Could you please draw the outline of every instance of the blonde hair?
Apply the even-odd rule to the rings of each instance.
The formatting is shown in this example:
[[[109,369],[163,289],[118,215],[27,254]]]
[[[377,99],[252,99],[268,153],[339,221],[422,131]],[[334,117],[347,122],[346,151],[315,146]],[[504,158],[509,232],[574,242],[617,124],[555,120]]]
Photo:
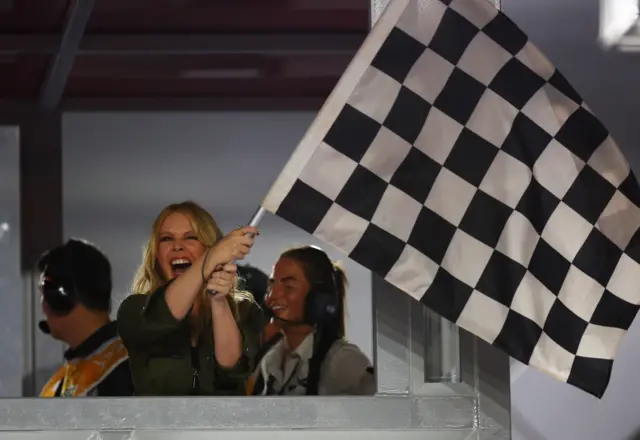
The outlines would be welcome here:
[[[143,250],[143,260],[136,272],[132,285],[132,294],[150,294],[168,281],[164,278],[157,261],[157,254],[158,240],[162,225],[169,216],[175,213],[180,213],[189,218],[195,234],[199,241],[206,247],[212,247],[223,235],[222,231],[209,212],[194,202],[190,201],[183,202],[169,205],[160,212],[153,224],[150,236]],[[252,300],[252,296],[246,292],[239,292],[234,289],[227,297],[237,320],[238,318],[238,300]],[[201,298],[203,309],[210,313],[209,304],[204,294]]]

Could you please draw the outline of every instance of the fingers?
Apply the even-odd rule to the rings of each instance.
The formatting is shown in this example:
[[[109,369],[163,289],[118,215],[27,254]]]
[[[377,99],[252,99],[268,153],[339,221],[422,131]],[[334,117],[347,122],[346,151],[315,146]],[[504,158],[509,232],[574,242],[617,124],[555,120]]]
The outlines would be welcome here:
[[[254,234],[258,234],[257,228],[250,226],[246,226],[230,232],[212,248],[211,264],[214,266],[208,265],[207,268],[214,267],[219,264],[224,264],[236,260],[243,260],[249,252],[254,243]]]
[[[237,236],[233,237],[233,241],[236,243],[241,244],[248,246],[252,246],[255,240],[254,237],[247,235],[243,235],[241,236]]]
[[[230,251],[234,259],[243,259],[249,252],[254,243],[254,238],[250,235],[231,235],[234,233],[230,233],[228,237],[229,241],[228,242],[230,246]]]
[[[215,291],[216,292],[226,294],[231,290],[234,284],[235,273],[223,271],[218,271],[213,274],[209,280],[207,284],[207,290]]]
[[[216,279],[226,281],[233,281],[236,276],[235,272],[217,271],[212,274],[211,279]]]
[[[234,247],[232,252],[235,258],[238,258],[246,256],[250,251],[250,247],[245,245],[240,244],[236,244]]]
[[[242,226],[235,229],[228,234],[231,236],[242,236],[250,234],[253,235],[259,235],[259,231],[258,231],[257,227],[251,226]]]
[[[224,271],[222,272],[233,274],[234,277],[237,272],[237,265],[232,263],[228,263],[223,266],[219,268],[219,271]]]

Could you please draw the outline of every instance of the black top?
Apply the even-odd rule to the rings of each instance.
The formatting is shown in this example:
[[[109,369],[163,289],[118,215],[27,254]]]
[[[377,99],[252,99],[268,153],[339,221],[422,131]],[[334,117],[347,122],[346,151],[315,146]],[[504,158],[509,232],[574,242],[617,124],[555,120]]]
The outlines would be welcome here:
[[[133,387],[130,370],[130,362],[127,360],[121,363],[98,384],[91,395],[106,397],[129,396],[133,396]],[[117,322],[111,322],[99,329],[76,348],[65,351],[64,356],[67,361],[85,357],[91,354],[107,341],[117,336]],[[60,396],[63,381],[62,380],[55,394],[56,397]]]

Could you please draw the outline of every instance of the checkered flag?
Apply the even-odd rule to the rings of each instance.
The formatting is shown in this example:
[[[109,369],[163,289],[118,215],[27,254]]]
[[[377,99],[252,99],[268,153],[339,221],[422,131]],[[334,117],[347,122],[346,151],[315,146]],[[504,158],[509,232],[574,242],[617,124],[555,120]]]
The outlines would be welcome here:
[[[532,44],[518,27],[486,0],[392,0],[269,192],[263,207],[331,244],[438,313],[524,363],[601,398],[608,384],[614,356],[640,305],[640,189],[616,143],[566,80]]]

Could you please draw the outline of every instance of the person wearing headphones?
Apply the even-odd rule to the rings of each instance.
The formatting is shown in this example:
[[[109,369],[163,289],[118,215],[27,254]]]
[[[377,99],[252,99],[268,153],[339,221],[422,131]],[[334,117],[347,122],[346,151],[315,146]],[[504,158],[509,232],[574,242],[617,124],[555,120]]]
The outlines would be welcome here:
[[[93,245],[85,241],[73,239],[46,252],[39,260],[37,266],[41,274],[39,286],[44,320],[39,323],[39,329],[68,345],[68,350],[64,353],[65,363],[53,374],[40,393],[40,397],[121,396],[131,396],[133,391],[127,350],[118,336],[116,323],[110,320],[112,280],[110,264],[106,256]]]
[[[346,275],[321,249],[314,246],[304,246],[287,250],[280,257],[274,267],[266,303],[274,316],[264,332],[273,335],[262,346],[254,373],[248,382],[247,395],[373,395],[376,391],[376,381],[371,363],[358,347],[345,340],[345,325],[344,300],[347,283]]]

